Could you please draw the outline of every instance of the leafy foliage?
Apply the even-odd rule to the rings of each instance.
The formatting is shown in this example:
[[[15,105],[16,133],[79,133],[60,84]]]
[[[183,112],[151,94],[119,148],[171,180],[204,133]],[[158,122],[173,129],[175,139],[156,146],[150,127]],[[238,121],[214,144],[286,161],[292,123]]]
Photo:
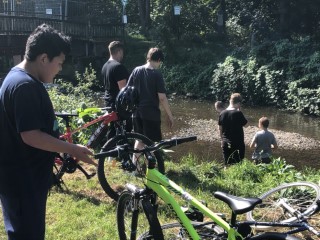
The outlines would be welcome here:
[[[227,57],[224,62],[218,64],[218,68],[214,70],[211,85],[213,95],[216,100],[221,100],[226,101],[232,92],[240,92],[244,97],[247,104],[258,105],[268,105],[279,106],[287,109],[315,115],[320,115],[319,108],[319,86],[318,82],[319,76],[318,69],[320,61],[319,47],[308,37],[296,42],[285,40],[264,43],[248,51],[235,51],[233,55]]]
[[[96,107],[96,102],[98,97],[90,89],[94,83],[96,78],[95,75],[95,71],[89,66],[83,74],[76,73],[77,81],[75,85],[61,80],[57,80],[58,84],[51,87],[48,90],[49,95],[54,107],[55,112],[68,113],[76,113],[79,117],[72,118],[70,124],[72,129],[76,129],[81,126],[85,123],[90,121],[94,119],[103,114],[100,108]],[[85,145],[87,142],[90,136],[97,126],[93,125],[82,130],[73,135],[74,142]],[[59,123],[60,133],[64,133],[65,129],[65,123],[63,119],[57,118]]]

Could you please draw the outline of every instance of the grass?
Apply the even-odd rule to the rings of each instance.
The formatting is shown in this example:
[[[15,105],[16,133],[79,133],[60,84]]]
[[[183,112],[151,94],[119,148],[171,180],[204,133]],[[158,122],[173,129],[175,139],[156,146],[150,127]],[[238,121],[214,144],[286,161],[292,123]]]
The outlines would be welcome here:
[[[249,161],[224,169],[222,165],[216,162],[203,159],[198,164],[199,160],[194,156],[185,156],[180,160],[179,164],[170,161],[166,162],[167,174],[170,178],[183,187],[194,196],[208,203],[208,207],[216,212],[225,212],[229,218],[230,211],[225,204],[216,200],[212,197],[212,193],[217,190],[226,191],[241,196],[257,196],[277,185],[285,181],[290,182],[302,180],[307,181],[311,181],[319,184],[320,174],[320,170],[308,169],[302,172],[299,172],[285,164],[281,159],[276,159],[272,165],[268,166],[258,166],[253,164]],[[87,180],[81,173],[78,172],[68,175],[63,178],[69,189],[69,192],[60,192],[55,189],[52,190],[48,199],[47,209],[46,240],[81,240],[118,239],[117,233],[116,214],[116,203],[106,196],[99,184],[97,177]],[[161,222],[171,222],[175,219],[168,219],[173,214],[169,214],[166,206],[161,205],[159,208]],[[6,239],[3,224],[2,215],[0,218],[0,240]],[[90,170],[95,170],[91,167],[86,167]],[[181,202],[182,205],[186,204]]]

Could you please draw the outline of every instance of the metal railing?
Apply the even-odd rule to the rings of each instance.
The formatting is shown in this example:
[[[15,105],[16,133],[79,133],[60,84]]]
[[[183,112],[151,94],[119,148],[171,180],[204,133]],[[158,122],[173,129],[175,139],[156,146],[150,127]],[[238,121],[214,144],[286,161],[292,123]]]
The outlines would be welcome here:
[[[20,16],[0,15],[0,35],[29,35],[39,24],[46,23],[52,26],[58,30],[68,35],[78,39],[91,40],[100,40],[108,38],[122,38],[124,35],[124,24],[92,24],[89,22],[78,22],[65,20],[45,18],[38,18],[34,17]]]

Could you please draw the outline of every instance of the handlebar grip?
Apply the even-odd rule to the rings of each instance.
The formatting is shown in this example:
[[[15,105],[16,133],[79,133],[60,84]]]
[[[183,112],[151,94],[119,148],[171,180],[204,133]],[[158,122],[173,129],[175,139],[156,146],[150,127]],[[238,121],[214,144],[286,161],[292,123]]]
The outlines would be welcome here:
[[[184,137],[178,138],[176,139],[176,143],[177,145],[180,144],[187,142],[189,142],[197,140],[197,136],[190,136],[188,137]]]
[[[116,148],[105,152],[101,152],[94,155],[95,158],[98,159],[108,157],[118,157],[121,153],[120,154],[121,150],[120,148]]]

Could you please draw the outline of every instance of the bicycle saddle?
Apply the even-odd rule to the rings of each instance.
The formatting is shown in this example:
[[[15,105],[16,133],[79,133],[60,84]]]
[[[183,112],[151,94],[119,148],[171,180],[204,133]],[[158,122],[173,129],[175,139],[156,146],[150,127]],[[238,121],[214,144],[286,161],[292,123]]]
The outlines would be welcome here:
[[[63,117],[61,118],[67,117],[78,116],[78,114],[68,113],[63,113],[55,112],[55,115],[58,117]]]
[[[235,214],[242,214],[252,210],[257,204],[262,203],[262,200],[259,198],[245,198],[239,197],[222,192],[218,191],[214,193],[214,196],[218,199],[228,204],[228,205],[232,210]]]

